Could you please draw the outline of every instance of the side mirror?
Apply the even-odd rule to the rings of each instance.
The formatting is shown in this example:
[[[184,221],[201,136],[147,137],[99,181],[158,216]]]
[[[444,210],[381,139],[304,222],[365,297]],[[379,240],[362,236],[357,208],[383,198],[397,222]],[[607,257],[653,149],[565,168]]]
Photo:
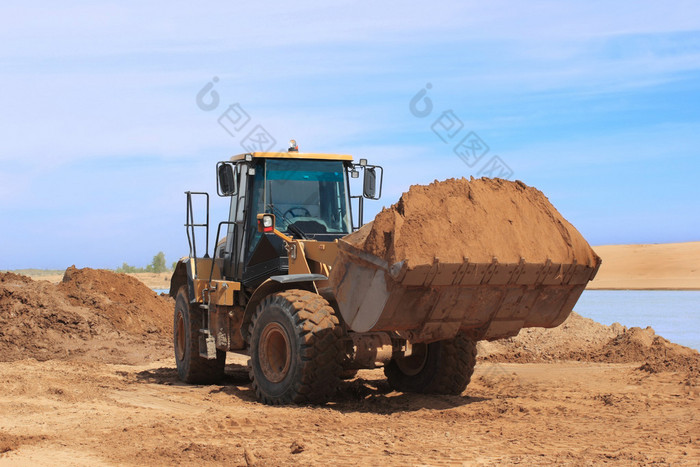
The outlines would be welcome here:
[[[236,179],[233,165],[225,162],[220,162],[217,167],[218,177],[218,194],[221,196],[231,196],[237,192]]]
[[[376,172],[374,168],[365,168],[364,172],[363,191],[363,197],[370,199],[374,199],[376,195]]]

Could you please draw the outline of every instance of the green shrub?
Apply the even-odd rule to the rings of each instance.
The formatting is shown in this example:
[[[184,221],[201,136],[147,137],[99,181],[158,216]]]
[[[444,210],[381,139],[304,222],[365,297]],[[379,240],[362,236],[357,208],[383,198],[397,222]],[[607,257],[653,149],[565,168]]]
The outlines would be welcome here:
[[[132,266],[124,262],[121,267],[116,268],[115,272],[122,273],[142,273],[146,272],[153,273],[160,273],[168,271],[166,264],[165,254],[160,250],[153,258],[152,263],[146,266],[145,268]],[[177,262],[173,263],[173,268],[176,263]]]

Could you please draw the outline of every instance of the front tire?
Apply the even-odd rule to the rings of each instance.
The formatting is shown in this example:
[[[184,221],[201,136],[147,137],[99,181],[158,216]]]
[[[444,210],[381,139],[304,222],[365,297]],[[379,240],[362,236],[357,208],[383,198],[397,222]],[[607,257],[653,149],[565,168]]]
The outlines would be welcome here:
[[[199,331],[203,322],[203,311],[195,304],[190,304],[187,290],[187,286],[182,286],[177,292],[174,316],[174,327],[173,338],[176,364],[179,379],[185,382],[193,384],[211,384],[220,381],[224,375],[226,352],[218,349],[216,353],[216,359],[209,360],[199,356]]]
[[[440,341],[428,344],[415,344],[414,349],[414,355],[393,359],[385,366],[384,372],[392,389],[402,392],[432,394],[444,394],[459,395],[465,390],[470,381],[476,362],[476,342],[467,339],[460,334],[452,339]]]
[[[327,402],[335,393],[339,384],[342,368],[340,362],[342,356],[340,342],[342,331],[334,311],[327,301],[317,294],[304,290],[293,289],[269,295],[258,307],[250,327],[250,349],[249,372],[257,396],[263,403],[271,405],[312,403],[319,404]]]

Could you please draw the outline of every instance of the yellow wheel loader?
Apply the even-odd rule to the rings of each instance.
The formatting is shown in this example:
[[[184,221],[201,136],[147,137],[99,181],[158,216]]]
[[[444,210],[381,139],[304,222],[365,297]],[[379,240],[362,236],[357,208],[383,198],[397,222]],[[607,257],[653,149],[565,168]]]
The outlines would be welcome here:
[[[460,262],[411,267],[403,261],[391,264],[342,240],[362,225],[364,199],[380,199],[383,169],[348,155],[299,153],[293,144],[289,152],[257,152],[239,155],[217,164],[217,195],[230,198],[229,220],[218,223],[213,255],[209,255],[209,194],[201,192],[187,192],[186,230],[191,253],[177,263],[171,280],[170,295],[176,300],[174,318],[174,348],[179,378],[190,383],[213,383],[223,376],[227,351],[249,355],[249,372],[256,395],[265,404],[324,403],[334,396],[341,379],[353,375],[358,369],[383,367],[391,387],[397,391],[459,395],[467,387],[475,365],[477,340],[508,337],[529,326],[553,327],[564,321],[597,268],[581,264],[513,264]],[[193,207],[195,198],[206,204],[206,220],[197,224]],[[362,175],[362,194],[350,194],[351,180]],[[204,231],[206,242],[204,254],[198,255],[196,233]]]

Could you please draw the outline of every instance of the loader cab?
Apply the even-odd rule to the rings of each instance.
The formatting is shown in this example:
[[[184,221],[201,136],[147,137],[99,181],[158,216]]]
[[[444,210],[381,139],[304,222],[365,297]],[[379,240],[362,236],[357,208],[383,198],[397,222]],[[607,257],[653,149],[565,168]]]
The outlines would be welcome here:
[[[341,161],[325,160],[315,160],[273,159],[258,160],[253,188],[251,204],[256,213],[273,213],[276,217],[278,230],[292,237],[321,240],[333,240],[351,233],[350,211],[345,167]],[[253,230],[255,217],[248,227]],[[254,239],[249,246],[254,247]]]
[[[347,235],[357,228],[361,222],[353,221],[351,202],[352,198],[361,198],[357,204],[361,207],[362,196],[352,197],[350,193],[350,180],[358,175],[358,166],[352,162],[352,156],[324,154],[281,153],[256,153],[234,156],[230,162],[219,163],[219,193],[231,196],[230,212],[226,245],[217,246],[217,256],[224,258],[224,275],[228,278],[242,282],[245,287],[256,287],[272,275],[288,274],[288,260],[285,241],[274,233],[257,231],[257,215],[263,213],[275,214],[276,229],[289,237],[322,241],[332,241]]]

